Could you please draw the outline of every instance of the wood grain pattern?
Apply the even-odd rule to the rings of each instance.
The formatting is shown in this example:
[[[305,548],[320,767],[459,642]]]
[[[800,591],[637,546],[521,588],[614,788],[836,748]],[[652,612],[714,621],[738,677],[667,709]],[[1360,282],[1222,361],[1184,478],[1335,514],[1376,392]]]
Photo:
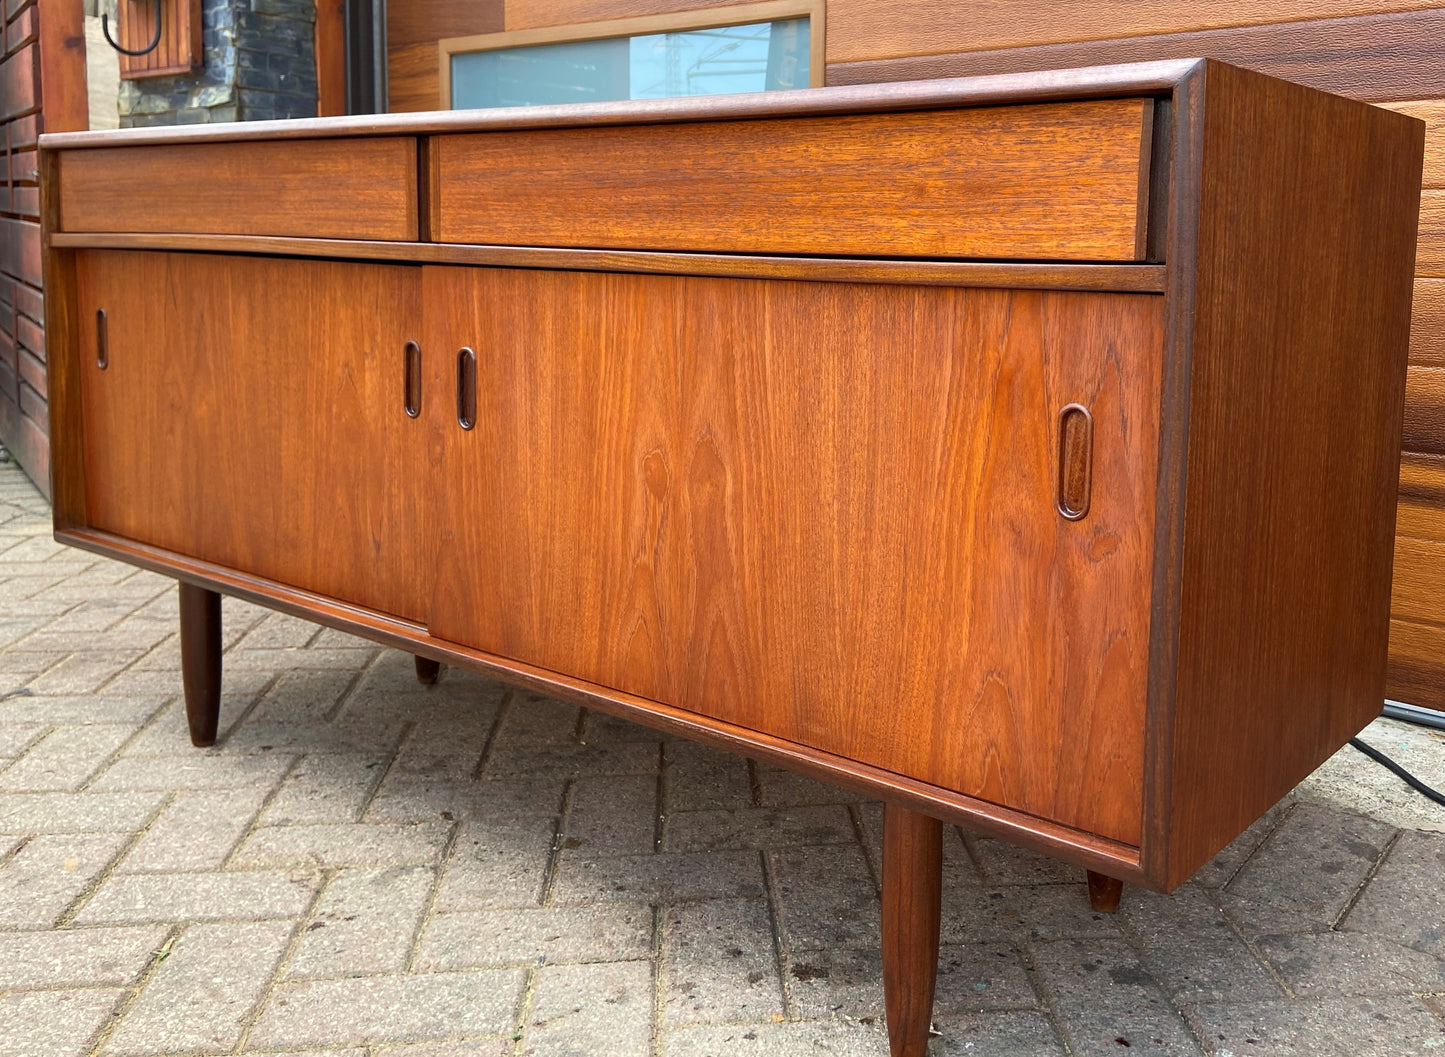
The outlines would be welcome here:
[[[126,232],[186,232],[416,241],[418,236],[416,144],[410,136],[339,141],[306,140],[266,144],[212,143],[192,145],[183,150],[170,146],[117,147],[101,151],[67,151],[62,158],[60,221],[65,231]]]
[[[1424,127],[1397,115],[1212,62],[1207,66],[1190,398],[1177,690],[1175,701],[1169,884],[1180,883],[1376,715],[1384,688],[1390,572],[1412,272],[1411,259]],[[1274,283],[1288,269],[1289,284]]]
[[[1411,497],[1402,496],[1398,504],[1396,526],[1398,534],[1438,542],[1445,542],[1445,508],[1440,505]]]
[[[1396,539],[1391,601],[1391,615],[1393,619],[1424,623],[1445,624],[1441,618],[1440,600],[1445,594],[1445,541],[1420,538],[1402,533]],[[1434,662],[1437,672],[1441,665],[1441,657],[1435,657]]]
[[[637,127],[602,131],[585,129],[438,137],[434,241],[615,248],[859,255],[1134,260],[1138,253],[1140,150],[1145,120],[1153,117],[1147,102],[1136,99],[894,115]]]
[[[555,3],[548,3],[543,0],[503,0],[505,29],[512,30],[563,25],[651,15],[659,15],[729,6],[733,0],[559,0]]]
[[[1412,366],[1429,367],[1445,367],[1445,279],[1415,278],[1412,311],[1411,338],[1409,361]]]
[[[434,60],[436,56],[436,42],[443,38],[501,31],[507,27],[505,21],[505,0],[389,0],[386,6],[386,37],[389,50],[420,44],[428,45]]]
[[[874,767],[651,701],[431,637],[421,625],[93,529],[58,530],[56,538],[65,544],[162,573],[386,645],[480,673],[519,688],[637,722],[672,736],[686,738],[765,762],[962,825],[984,834],[1010,840],[1087,868],[1107,871],[1132,883],[1157,886],[1140,870],[1138,849],[979,800],[952,793]]]
[[[408,419],[403,409],[403,344],[418,332],[419,269],[398,266],[216,257],[206,255],[80,251],[78,272],[79,336],[84,411],[85,473],[90,524],[114,533],[411,619],[424,619],[430,565],[421,562],[421,512],[412,492],[425,467],[424,421]],[[110,366],[95,367],[95,312],[106,308]]]
[[[347,114],[346,85],[345,0],[316,0],[316,19],[314,36],[315,58],[317,73],[317,117],[339,116]]]
[[[1385,104],[1391,109],[1420,119],[1426,122],[1424,166],[1421,185],[1426,188],[1445,188],[1445,100],[1418,100]]]
[[[388,110],[393,113],[427,112],[436,109],[440,92],[440,71],[437,45],[435,40],[421,43],[398,46],[393,43],[388,50],[387,74]]]
[[[1403,447],[1408,451],[1445,454],[1445,367],[1411,367],[1408,371],[1403,433]]]
[[[429,627],[439,637],[776,736],[1117,840],[1137,844],[1152,535],[1152,500],[1162,299],[1148,295],[1067,294],[426,268],[427,347],[479,351],[480,424],[470,433],[442,423],[441,458],[452,487],[438,500],[436,551],[479,579],[438,578]],[[1054,511],[1057,412],[1070,401],[1090,406],[1095,418],[1092,510],[1083,522],[1067,522]],[[445,366],[427,388],[450,384]]]
[[[1445,503],[1445,456],[1433,454],[1403,452],[1400,460],[1399,483],[1399,495]]]
[[[1445,627],[1435,623],[1420,623],[1403,620],[1392,620],[1390,631],[1390,664],[1385,692],[1388,698],[1445,711],[1445,683],[1440,680],[1440,658],[1445,655]]]
[[[884,807],[882,862],[882,885],[881,956],[891,1057],[926,1057],[937,975],[942,886],[942,827],[940,821],[888,802]]]
[[[746,278],[806,279],[812,281],[1129,292],[1163,292],[1166,267],[1152,264],[1060,264],[1036,262],[1002,262],[782,257],[735,254],[671,253],[461,245],[445,243],[376,242],[248,236],[111,233],[58,233],[50,236],[51,245],[69,248],[178,250],[538,268]]]
[[[1047,3],[947,4],[923,0],[829,0],[830,62],[846,62],[967,50],[988,50],[1123,37],[1137,37],[1287,21],[1293,24],[1307,20],[1431,7],[1429,0],[1291,0],[1287,7],[1267,0],[1222,0],[1203,5],[1187,0],[1053,0]]]
[[[1433,8],[1414,11],[1142,36],[1120,36],[1066,43],[979,51],[969,50],[892,59],[828,64],[828,84],[843,85],[1050,70],[1204,56],[1311,87],[1366,100],[1408,100],[1445,96],[1445,65],[1440,62],[1440,41],[1445,35],[1445,9]]]
[[[52,349],[47,367],[48,413],[51,425],[49,449],[52,514],[56,530],[88,525],[89,519],[85,494],[81,376],[78,350],[75,251],[53,247],[46,239],[43,255],[45,329]],[[43,230],[52,232],[58,224],[59,192],[58,155],[42,151],[40,180]]]
[[[1430,189],[1421,192],[1416,270],[1418,276],[1434,278],[1445,278],[1445,190]]]

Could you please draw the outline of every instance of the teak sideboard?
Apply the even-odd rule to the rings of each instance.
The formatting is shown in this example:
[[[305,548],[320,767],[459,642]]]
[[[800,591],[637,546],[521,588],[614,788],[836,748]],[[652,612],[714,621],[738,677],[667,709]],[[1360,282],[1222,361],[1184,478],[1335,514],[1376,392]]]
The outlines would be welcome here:
[[[219,594],[233,594],[412,651],[425,680],[442,661],[860,789],[885,800],[883,966],[893,1053],[921,1054],[927,1037],[938,945],[941,821],[1022,842],[1088,868],[1096,905],[1116,904],[1120,881],[1172,890],[1375,716],[1383,699],[1395,502],[1423,137],[1419,120],[1204,60],[751,96],[43,136],[41,143],[56,538],[178,577],[184,683],[193,741],[215,740],[220,686]]]

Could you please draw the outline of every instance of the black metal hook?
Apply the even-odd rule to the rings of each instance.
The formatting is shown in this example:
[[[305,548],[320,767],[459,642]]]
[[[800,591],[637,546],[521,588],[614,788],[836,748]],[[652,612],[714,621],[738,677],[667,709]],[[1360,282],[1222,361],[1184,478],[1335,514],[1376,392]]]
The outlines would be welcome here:
[[[111,37],[108,24],[108,14],[102,14],[102,30],[105,40],[113,49],[122,54],[130,56],[142,56],[156,49],[159,45],[162,32],[162,0],[154,0],[155,12],[155,34],[152,40],[145,48],[138,50],[125,48]]]

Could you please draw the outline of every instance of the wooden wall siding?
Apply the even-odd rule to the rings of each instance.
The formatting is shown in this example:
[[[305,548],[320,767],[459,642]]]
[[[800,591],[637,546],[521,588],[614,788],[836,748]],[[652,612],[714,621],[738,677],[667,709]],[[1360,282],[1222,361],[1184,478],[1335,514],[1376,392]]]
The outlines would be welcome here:
[[[81,4],[47,3],[43,8],[34,0],[8,0],[0,20],[0,180],[0,440],[44,491],[49,492],[48,418],[38,181],[35,147],[39,130],[62,131],[86,128],[83,17]],[[46,90],[42,99],[42,70]]]
[[[161,6],[160,16],[161,26],[157,46],[143,55],[119,55],[120,78],[131,79],[169,75],[187,72],[200,64],[202,57],[202,21],[200,0],[167,0]],[[111,22],[119,22],[116,37],[125,49],[144,50],[156,36],[156,8],[153,0],[119,0],[116,17]]]

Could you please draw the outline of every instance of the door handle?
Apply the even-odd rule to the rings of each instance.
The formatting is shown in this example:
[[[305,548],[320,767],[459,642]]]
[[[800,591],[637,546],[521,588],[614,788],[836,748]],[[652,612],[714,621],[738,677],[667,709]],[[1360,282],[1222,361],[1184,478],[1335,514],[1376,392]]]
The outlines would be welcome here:
[[[1092,462],[1093,418],[1088,408],[1072,402],[1061,409],[1058,419],[1058,454],[1056,507],[1060,515],[1071,521],[1081,520],[1089,512],[1092,483]]]
[[[476,354],[470,347],[462,347],[458,353],[457,366],[457,388],[456,393],[458,422],[463,430],[472,430],[476,424],[477,408],[476,373]]]
[[[404,346],[404,372],[403,387],[404,409],[407,416],[414,419],[419,416],[421,408],[421,351],[416,341],[407,341]]]
[[[108,344],[108,320],[106,310],[99,307],[96,312],[96,361],[98,369],[105,370],[108,366],[109,359]]]

